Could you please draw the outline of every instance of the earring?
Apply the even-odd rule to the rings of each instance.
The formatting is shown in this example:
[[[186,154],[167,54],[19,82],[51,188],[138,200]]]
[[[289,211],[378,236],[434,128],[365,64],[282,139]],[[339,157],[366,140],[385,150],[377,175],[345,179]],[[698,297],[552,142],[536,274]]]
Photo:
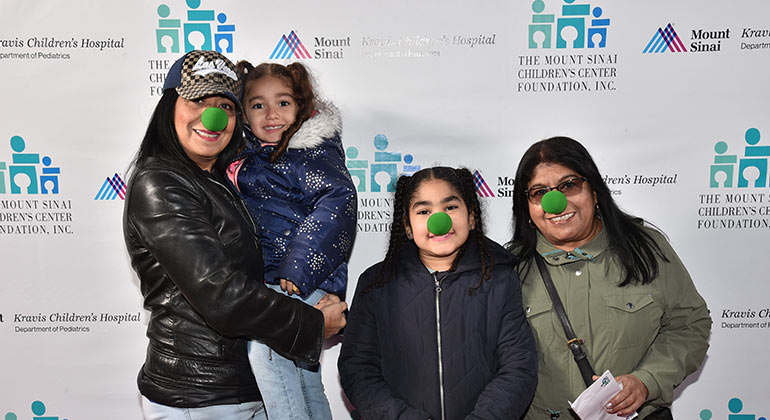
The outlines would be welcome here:
[[[535,227],[534,223],[531,218],[530,218],[527,223],[528,223],[529,226],[534,228]]]
[[[411,231],[406,231],[405,234],[407,238],[407,239],[411,240],[413,239],[413,235],[412,235]]]

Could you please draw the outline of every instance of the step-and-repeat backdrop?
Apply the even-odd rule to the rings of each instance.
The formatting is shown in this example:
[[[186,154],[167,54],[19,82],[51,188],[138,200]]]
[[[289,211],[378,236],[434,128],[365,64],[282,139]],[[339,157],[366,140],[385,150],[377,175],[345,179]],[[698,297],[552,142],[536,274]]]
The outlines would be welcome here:
[[[361,272],[384,256],[392,203],[392,180],[398,175],[436,164],[467,166],[477,174],[492,237],[501,243],[510,239],[511,195],[516,165],[523,151],[536,140],[564,134],[582,141],[595,157],[617,201],[627,211],[645,217],[667,233],[709,305],[714,322],[709,353],[703,367],[678,388],[673,412],[677,418],[696,420],[764,420],[769,414],[767,349],[770,338],[770,289],[766,249],[770,233],[770,80],[770,4],[763,0],[732,2],[709,0],[622,2],[607,0],[439,1],[275,1],[157,0],[129,2],[3,0],[0,6],[0,116],[0,419],[141,419],[135,378],[144,356],[147,315],[123,243],[121,221],[127,169],[158,100],[166,72],[175,59],[191,49],[217,49],[234,60],[302,62],[313,71],[322,94],[342,109],[347,162],[359,193],[358,234],[350,266],[350,289]],[[340,342],[329,341],[323,356],[323,377],[335,418],[349,418],[349,407],[340,388],[336,366]]]

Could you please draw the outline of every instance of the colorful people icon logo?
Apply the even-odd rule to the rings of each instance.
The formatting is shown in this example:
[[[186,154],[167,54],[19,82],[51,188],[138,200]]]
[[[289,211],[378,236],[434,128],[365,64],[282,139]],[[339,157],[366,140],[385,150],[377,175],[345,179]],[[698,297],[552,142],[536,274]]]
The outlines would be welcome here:
[[[46,412],[46,408],[45,404],[41,401],[38,400],[31,403],[31,410],[34,415],[31,420],[69,420],[65,418],[61,418],[57,416],[43,416]],[[7,412],[4,417],[4,420],[20,420],[16,414],[12,412]]]
[[[59,194],[59,177],[61,173],[61,168],[52,165],[52,159],[49,155],[41,158],[39,153],[31,153],[27,151],[27,144],[21,136],[15,135],[10,138],[11,157],[10,162],[0,161],[0,194],[6,194],[9,188],[11,194]]]
[[[156,31],[157,52],[162,53],[169,52],[165,46],[163,41],[167,38],[171,40],[170,52],[174,53],[179,53],[179,31],[181,27],[181,21],[178,19],[167,19],[170,14],[170,10],[169,6],[165,4],[162,4],[158,7],[157,12],[160,17]]]
[[[595,7],[592,11],[592,15],[596,18],[591,20],[591,26],[588,30],[587,48],[594,48],[597,46],[595,34],[599,37],[598,47],[602,48],[606,47],[607,35],[607,31],[610,24],[610,19],[598,19],[602,16],[603,10],[599,7]]]
[[[22,153],[27,148],[24,139],[19,136],[13,136],[10,141],[11,148],[15,153],[12,154],[12,159],[13,165],[10,166],[9,173],[11,188],[11,194],[22,194],[22,185],[26,185],[26,194],[37,194],[38,190],[37,169],[35,165],[40,164],[40,156],[36,153]],[[22,175],[21,177],[17,178],[18,175]]]
[[[185,53],[197,49],[233,53],[235,25],[227,22],[228,18],[227,14],[222,12],[217,13],[212,9],[200,9],[202,3],[201,0],[186,0],[187,9],[185,21],[171,17],[171,8],[166,4],[162,4],[156,9],[159,17],[158,26],[155,30],[157,53],[179,53],[181,44],[183,39]]]
[[[346,165],[357,187],[357,192],[367,192],[367,179],[369,182],[370,192],[382,192],[384,187],[385,192],[394,192],[398,176],[404,174],[409,175],[420,170],[421,166],[414,163],[414,157],[410,154],[386,151],[389,144],[388,136],[381,134],[374,135],[373,144],[375,148],[373,163],[366,159],[358,159],[359,151],[357,147],[351,146],[346,149]],[[402,167],[399,172],[399,163]],[[367,178],[367,168],[369,173]]]
[[[744,409],[743,401],[739,398],[731,398],[728,402],[728,409],[729,413],[726,420],[768,420],[764,417],[758,417],[754,414],[739,413]],[[713,414],[710,409],[703,409],[699,414],[700,420],[712,420]]]
[[[608,29],[610,25],[610,18],[602,18],[603,10],[600,6],[592,9],[590,4],[574,4],[576,0],[563,0],[561,7],[561,15],[557,16],[552,13],[545,13],[546,5],[545,0],[536,0],[530,5],[533,12],[532,21],[528,26],[528,48],[532,49],[539,48],[553,48],[553,35],[555,35],[557,49],[572,48],[576,49],[589,48],[604,48],[607,44]],[[591,15],[590,26],[586,23]],[[554,22],[556,27],[554,32]]]
[[[724,141],[718,141],[714,146],[715,155],[713,163],[710,167],[710,177],[709,184],[710,188],[733,188],[736,175],[736,165],[737,167],[737,188],[764,188],[770,185],[770,145],[759,145],[761,134],[759,129],[753,127],[746,130],[744,136],[745,143],[743,156],[739,158],[737,154],[727,154],[728,144]]]
[[[183,23],[185,47],[185,53],[196,49],[205,50],[212,50],[212,37],[211,24],[214,20],[214,10],[194,10],[199,8],[201,4],[201,0],[187,0],[186,3],[190,9],[187,12],[187,22]]]
[[[532,9],[535,14],[532,15],[532,24],[529,25],[529,48],[551,48],[552,42],[552,28],[554,20],[554,14],[541,14],[545,8],[545,4],[543,0],[535,0],[532,4]],[[541,34],[543,38],[539,45],[535,38],[537,34]]]
[[[227,16],[224,12],[217,15],[217,20],[220,24],[217,27],[217,32],[214,39],[215,47],[216,51],[222,53],[224,52],[229,53],[233,53],[233,34],[235,31],[235,25],[231,24],[224,25],[227,20]],[[222,48],[222,41],[226,42],[225,48]]]
[[[559,49],[567,48],[568,44],[568,40],[565,36],[569,31],[565,31],[566,28],[570,28],[574,31],[574,35],[571,46],[573,48],[585,48],[585,34],[586,26],[585,22],[586,18],[590,13],[590,5],[586,4],[572,4],[576,0],[564,0],[566,4],[562,6],[562,17],[557,19],[556,40],[556,48]]]
[[[40,188],[42,194],[50,194],[48,193],[58,194],[59,190],[58,175],[61,173],[60,168],[51,166],[52,161],[49,156],[45,156],[42,160],[44,166],[41,170],[42,174],[40,177]]]
[[[738,187],[748,187],[749,183],[745,170],[748,168],[755,168],[758,174],[754,181],[754,187],[761,188],[768,186],[768,157],[770,157],[770,146],[757,146],[760,140],[761,135],[759,130],[755,128],[749,128],[745,134],[745,142],[749,145],[745,147],[745,158],[740,159],[738,173]]]
[[[735,165],[737,161],[737,155],[725,155],[729,146],[724,141],[720,141],[715,144],[714,149],[717,154],[714,158],[714,163],[711,167],[710,187],[715,188],[719,187],[718,174],[724,174],[723,187],[733,187],[733,176]]]
[[[347,160],[346,165],[353,180],[358,192],[366,192],[366,173],[368,166],[368,160],[361,160],[357,159],[359,155],[359,149],[353,146],[347,147],[346,154]]]

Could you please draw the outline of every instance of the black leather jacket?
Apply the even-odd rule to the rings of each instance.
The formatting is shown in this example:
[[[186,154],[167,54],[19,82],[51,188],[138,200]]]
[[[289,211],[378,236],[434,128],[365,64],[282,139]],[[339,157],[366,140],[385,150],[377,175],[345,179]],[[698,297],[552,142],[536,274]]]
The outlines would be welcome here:
[[[261,398],[247,359],[246,340],[258,339],[286,357],[312,364],[318,362],[323,339],[323,316],[321,312],[297,300],[282,295],[264,287],[262,256],[254,226],[244,207],[219,178],[199,169],[149,160],[136,168],[129,183],[123,218],[124,236],[133,267],[139,276],[145,307],[150,313],[147,334],[149,341],[146,359],[138,378],[139,391],[153,402],[176,407],[194,407],[255,401]]]

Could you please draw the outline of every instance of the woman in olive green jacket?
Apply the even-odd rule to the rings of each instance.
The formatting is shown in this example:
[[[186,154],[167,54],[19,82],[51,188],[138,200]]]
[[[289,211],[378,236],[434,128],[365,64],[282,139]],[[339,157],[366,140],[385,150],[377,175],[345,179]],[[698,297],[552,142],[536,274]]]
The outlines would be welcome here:
[[[514,188],[514,236],[508,247],[518,255],[524,308],[536,339],[539,370],[537,391],[526,419],[570,419],[569,405],[586,387],[566,342],[566,337],[534,259],[542,257],[577,337],[584,340],[583,349],[597,374],[609,370],[624,387],[610,400],[606,411],[623,417],[637,410],[641,419],[655,411],[653,418],[669,418],[674,388],[701,365],[707,351],[711,322],[706,303],[697,291],[686,269],[664,236],[657,230],[645,225],[643,220],[626,214],[618,208],[588,151],[577,141],[562,136],[537,142],[524,154],[517,170]],[[550,200],[554,190],[563,193],[561,206]]]

